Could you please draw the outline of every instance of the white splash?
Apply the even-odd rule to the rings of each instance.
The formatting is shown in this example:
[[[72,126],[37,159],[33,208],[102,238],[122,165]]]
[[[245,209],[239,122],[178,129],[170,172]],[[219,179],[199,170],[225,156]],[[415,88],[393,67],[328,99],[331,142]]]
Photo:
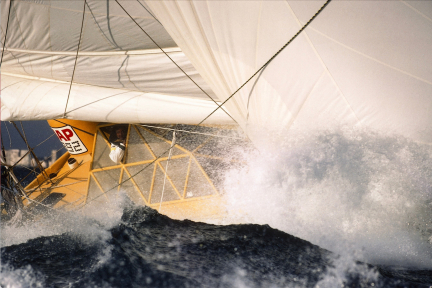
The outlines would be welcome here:
[[[46,287],[43,275],[34,271],[30,265],[19,269],[13,269],[8,266],[3,264],[2,267],[0,276],[1,282],[4,288],[25,288],[30,287],[41,288]]]
[[[244,168],[229,171],[226,176],[225,186],[229,216],[228,222],[247,222],[266,224],[340,254],[353,252],[344,251],[345,247],[353,247],[364,255],[364,260],[370,263],[432,268],[432,246],[430,242],[432,232],[432,146],[410,142],[402,137],[390,136],[380,136],[371,132],[353,131],[321,132],[312,135],[290,135],[290,139],[284,139],[283,145],[264,152],[245,155],[248,163]]]
[[[24,221],[17,225],[10,225],[3,223],[0,236],[1,242],[1,247],[24,243],[31,239],[44,236],[60,235],[66,233],[79,237],[81,240],[90,242],[99,241],[103,242],[110,238],[110,234],[109,229],[120,223],[121,217],[123,213],[124,199],[123,193],[119,193],[119,197],[103,203],[95,202],[95,204],[86,206],[82,209],[68,212],[57,211],[48,213],[42,217],[38,217],[33,221]]]

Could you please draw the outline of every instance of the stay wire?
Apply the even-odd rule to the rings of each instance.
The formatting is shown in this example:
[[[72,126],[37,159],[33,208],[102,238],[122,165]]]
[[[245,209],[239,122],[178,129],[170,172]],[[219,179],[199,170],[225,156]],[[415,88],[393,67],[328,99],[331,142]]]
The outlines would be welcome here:
[[[136,1],[152,16],[157,22],[163,26],[157,18],[144,6],[146,5],[144,5],[138,0]]]
[[[12,144],[10,133],[7,126],[7,122],[4,122],[9,138],[10,142],[10,149]]]
[[[6,26],[5,35],[3,43],[3,48],[0,61],[0,67],[1,69],[4,53],[6,45],[8,30],[9,23],[9,19],[11,11],[12,4],[13,0],[10,0],[10,3],[8,13],[7,22]]]
[[[213,113],[220,108],[236,123],[238,124],[236,120],[225,110],[221,106],[223,105],[220,105],[204,90],[180,67],[163,49],[162,47],[158,45],[156,41],[141,27],[135,20],[125,9],[118,1],[119,0],[115,0],[121,8],[130,18],[140,29],[142,31],[146,34],[149,38],[172,62],[179,70],[197,86],[203,93],[215,103],[218,107]]]
[[[28,148],[28,149],[33,157],[36,163],[39,167],[40,170],[41,168],[41,173],[44,174],[46,175],[44,176],[48,176],[38,157],[36,155],[33,150],[33,149],[37,147],[34,147],[32,148],[29,143],[26,136],[25,131],[21,120],[20,122],[21,128],[24,136],[24,140]]]
[[[63,117],[64,119],[66,116],[66,112],[70,95],[71,89],[73,82],[75,72],[76,68],[79,51],[82,37],[83,28],[84,24],[85,14],[86,0],[84,0],[83,11],[81,27],[80,35],[77,49],[74,66],[71,80],[66,103],[64,112]]]
[[[12,121],[11,122],[12,124],[15,128],[21,138],[22,138],[31,154],[35,160],[37,164],[38,165],[42,175],[47,179],[49,179],[47,174],[45,170],[42,166],[38,159],[33,150],[30,146],[25,136],[25,134],[23,126],[21,120],[20,122],[22,130],[23,128],[24,135],[22,134],[16,124]]]
[[[6,156],[3,140],[2,136],[0,133],[1,147],[1,152],[4,160],[6,161]]]
[[[53,134],[41,142],[37,145],[33,147],[29,150],[22,156],[21,157],[17,162],[16,160],[16,163],[11,166],[13,167],[17,166],[19,162],[23,159],[32,151],[36,148],[38,147],[47,141],[54,136],[56,135],[54,134]],[[49,158],[44,158],[44,160],[51,158],[52,156],[47,157]],[[61,149],[60,147],[60,150],[64,148],[63,146]]]
[[[193,130],[189,131],[188,130],[176,129],[164,127],[150,125],[144,124],[139,124],[140,126],[152,128],[167,130],[182,132],[193,134],[195,134],[209,136],[222,138],[237,139],[243,139],[245,138],[238,137],[234,137],[228,136],[218,135],[207,133],[194,132]]]
[[[172,141],[169,151],[169,153],[165,169],[164,174],[164,178],[162,192],[160,201],[160,205],[158,210],[159,214],[161,209],[164,193],[165,187],[168,170],[168,165],[171,159],[172,155],[172,148],[174,148],[176,141],[176,130],[174,129]]]
[[[224,101],[223,101],[221,105],[212,112],[205,118],[199,123],[196,125],[200,125],[212,115],[228,101],[239,91],[252,79],[264,68],[277,56],[299,35],[320,13],[331,1],[332,0],[327,0],[324,4],[314,15],[293,37],[284,45],[263,65],[245,82],[233,93]]]

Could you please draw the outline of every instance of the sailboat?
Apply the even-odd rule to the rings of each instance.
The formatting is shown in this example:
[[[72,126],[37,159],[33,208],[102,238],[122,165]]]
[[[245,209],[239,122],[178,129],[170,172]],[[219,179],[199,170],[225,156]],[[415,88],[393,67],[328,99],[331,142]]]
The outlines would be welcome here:
[[[18,190],[24,209],[40,208],[78,210],[91,204],[114,201],[122,190],[137,204],[150,206],[173,218],[205,221],[224,218],[224,195],[218,172],[230,165],[241,165],[241,158],[235,155],[236,148],[265,150],[268,145],[280,145],[296,131],[309,131],[339,127],[354,127],[403,136],[417,142],[432,144],[432,5],[426,1],[117,1],[81,0],[73,1],[11,1],[1,1],[2,52],[1,75],[1,121],[46,120],[68,151],[27,186]],[[125,155],[118,164],[109,159],[112,136],[119,125],[125,130]],[[14,181],[11,188],[20,188]]]

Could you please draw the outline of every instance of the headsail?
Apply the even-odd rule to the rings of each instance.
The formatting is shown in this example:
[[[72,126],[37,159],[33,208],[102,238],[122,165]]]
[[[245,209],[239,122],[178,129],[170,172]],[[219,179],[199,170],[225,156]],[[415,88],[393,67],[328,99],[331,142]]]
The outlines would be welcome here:
[[[163,103],[173,113],[160,112],[174,116],[168,120],[182,124],[186,112],[170,105],[187,97],[186,105],[198,105],[197,119],[209,110],[202,110],[197,98],[216,108],[215,104],[163,54],[150,52],[157,48],[131,18],[135,20],[162,48],[174,48],[168,53],[215,101],[224,101],[264,64],[316,14],[326,1],[201,1],[129,1],[119,2],[131,16],[127,15],[115,1],[87,1],[80,51],[68,111],[89,103],[93,110],[74,110],[68,117],[85,120],[122,122],[126,121],[125,115],[137,114],[138,118],[129,122],[161,122],[157,116],[154,121],[141,118],[153,104],[141,93],[148,92],[152,96],[163,95],[157,100],[170,99]],[[251,81],[223,106],[251,137],[257,127],[279,131],[324,128],[344,125],[365,127],[403,135],[419,141],[432,142],[432,56],[432,9],[430,1],[332,1],[292,42]],[[78,41],[84,1],[12,1],[8,36],[2,68],[2,119],[40,119],[50,106],[46,104],[56,99],[60,115],[65,107],[67,95],[62,91],[51,92],[58,86],[42,84],[25,79],[21,84],[9,85],[19,81],[11,77],[30,76],[70,82]],[[15,108],[25,100],[44,108],[31,115],[26,114],[28,110]],[[7,20],[8,2],[2,1],[2,40]],[[131,103],[117,109],[103,109],[105,101],[109,107],[119,104],[113,100]],[[215,123],[231,119],[218,109],[223,120],[213,118]],[[88,90],[74,83],[89,85]],[[134,97],[140,98],[139,102],[129,102]],[[15,102],[11,99],[18,96],[22,98]],[[43,97],[54,92],[55,97]],[[106,100],[90,103],[109,96]],[[91,113],[93,118],[82,118]]]
[[[260,127],[283,132],[291,128],[309,129],[333,127],[337,125],[358,125],[388,132],[401,134],[420,141],[432,142],[432,58],[430,52],[432,48],[432,6],[430,2],[420,1],[331,1],[308,27],[232,99],[225,104],[228,109],[244,129]],[[312,18],[326,1],[147,1],[148,5],[186,55],[211,87],[221,101],[227,98],[264,64]]]

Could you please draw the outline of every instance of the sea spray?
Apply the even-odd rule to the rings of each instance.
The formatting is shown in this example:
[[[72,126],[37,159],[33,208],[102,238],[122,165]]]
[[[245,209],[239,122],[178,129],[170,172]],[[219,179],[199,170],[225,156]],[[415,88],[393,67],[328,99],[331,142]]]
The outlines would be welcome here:
[[[228,221],[267,224],[340,254],[352,253],[352,249],[344,250],[348,246],[362,252],[363,260],[373,263],[414,267],[432,267],[432,247],[430,243],[432,219],[431,207],[432,193],[432,146],[413,142],[398,136],[384,136],[365,131],[339,130],[341,131],[319,131],[314,134],[292,134],[279,143],[283,144],[270,149],[244,155],[248,163],[244,168],[230,170],[226,175],[225,189],[227,198]]]
[[[102,203],[96,202],[79,209],[69,211],[59,210],[45,209],[33,217],[32,214],[28,214],[26,220],[16,225],[12,225],[6,222],[1,223],[1,247],[24,243],[28,240],[43,236],[51,236],[66,233],[79,237],[85,241],[89,242],[100,241],[105,241],[109,235],[108,230],[116,225],[120,222],[125,204],[125,194],[120,191],[115,199],[108,200]]]

